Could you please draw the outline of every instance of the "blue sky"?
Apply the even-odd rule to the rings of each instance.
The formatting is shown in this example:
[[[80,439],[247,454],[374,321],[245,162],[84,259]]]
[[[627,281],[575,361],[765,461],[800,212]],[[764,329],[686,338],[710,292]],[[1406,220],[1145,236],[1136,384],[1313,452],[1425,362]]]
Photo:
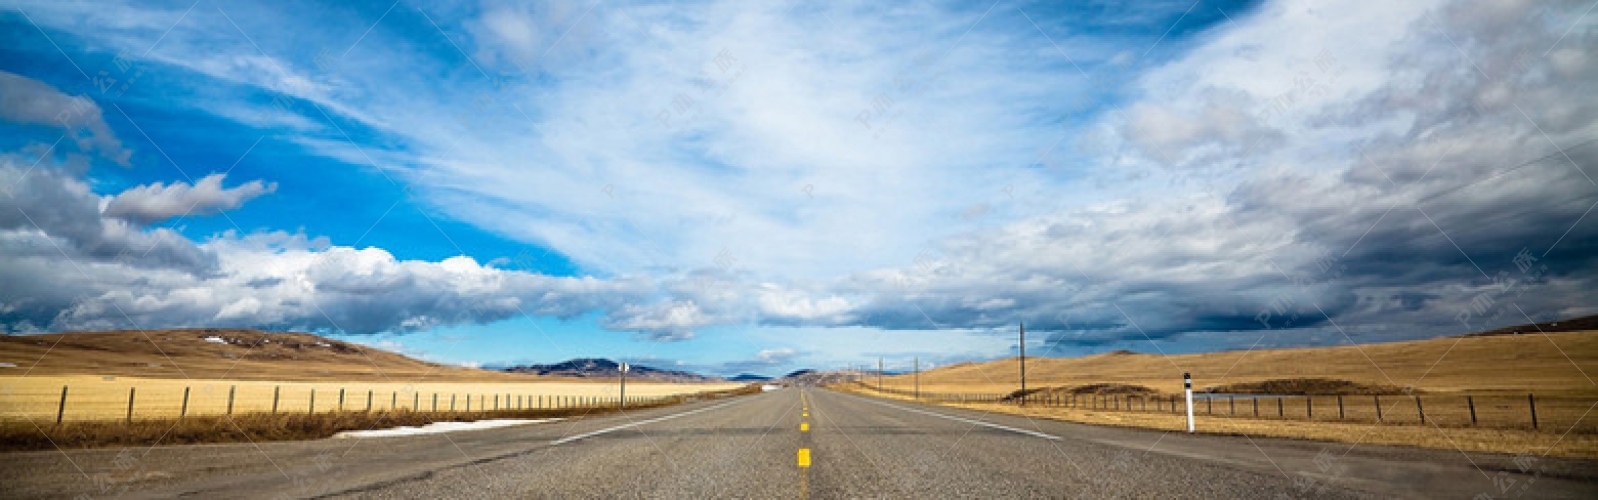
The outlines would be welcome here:
[[[203,0],[141,3],[5,2],[0,38],[5,270],[0,323],[9,332],[212,326],[313,330],[444,362],[495,365],[605,356],[719,374],[766,373],[913,358],[940,365],[1013,355],[1015,323],[1028,321],[1032,353],[1066,356],[1120,349],[1166,353],[1412,339],[1594,311],[1576,297],[1590,288],[1598,229],[1581,223],[1598,198],[1590,140],[1598,102],[1576,90],[1594,83],[1592,23],[1579,3],[1511,3],[1485,8],[1438,1],[1375,6],[1342,2],[934,3],[911,5],[787,2],[598,3],[246,2]]]

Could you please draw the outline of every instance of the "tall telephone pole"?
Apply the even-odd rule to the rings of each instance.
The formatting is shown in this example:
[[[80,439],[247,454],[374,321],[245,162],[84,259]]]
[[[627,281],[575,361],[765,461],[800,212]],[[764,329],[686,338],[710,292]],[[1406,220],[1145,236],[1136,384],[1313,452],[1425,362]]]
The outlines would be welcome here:
[[[914,399],[919,401],[919,360],[918,356],[914,358]]]
[[[879,392],[882,391],[883,359],[884,358],[879,357],[878,371],[877,376],[877,389]]]
[[[1021,321],[1019,330],[1020,368],[1020,373],[1021,405],[1024,405],[1026,396],[1025,345],[1025,336],[1024,321]]]

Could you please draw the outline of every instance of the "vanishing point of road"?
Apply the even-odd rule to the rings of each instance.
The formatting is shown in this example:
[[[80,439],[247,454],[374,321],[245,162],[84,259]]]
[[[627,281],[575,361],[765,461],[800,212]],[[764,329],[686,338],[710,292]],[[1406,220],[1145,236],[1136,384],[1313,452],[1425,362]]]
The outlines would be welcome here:
[[[1218,436],[1094,426],[876,399],[809,387],[565,421],[432,435],[76,451],[46,451],[0,454],[0,496],[86,498],[857,498],[1303,498],[1318,497],[1537,498],[1598,498],[1598,461],[1540,458],[1531,473],[1522,473],[1513,456],[1235,436]]]

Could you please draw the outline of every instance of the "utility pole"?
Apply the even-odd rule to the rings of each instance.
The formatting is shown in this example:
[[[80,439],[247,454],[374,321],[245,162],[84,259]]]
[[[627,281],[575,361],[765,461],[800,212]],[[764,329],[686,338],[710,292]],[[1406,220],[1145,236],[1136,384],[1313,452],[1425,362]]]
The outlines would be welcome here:
[[[879,357],[878,371],[877,378],[877,389],[880,393],[882,390],[883,361],[883,357]]]
[[[620,366],[620,402],[619,404],[622,409],[625,409],[626,398],[625,395],[625,385],[627,372],[629,371],[630,367],[626,362],[622,362]]]
[[[914,358],[914,399],[919,401],[919,360],[918,356]]]
[[[1020,373],[1021,405],[1024,406],[1026,394],[1025,347],[1025,336],[1024,321],[1021,321],[1019,330],[1020,368]]]

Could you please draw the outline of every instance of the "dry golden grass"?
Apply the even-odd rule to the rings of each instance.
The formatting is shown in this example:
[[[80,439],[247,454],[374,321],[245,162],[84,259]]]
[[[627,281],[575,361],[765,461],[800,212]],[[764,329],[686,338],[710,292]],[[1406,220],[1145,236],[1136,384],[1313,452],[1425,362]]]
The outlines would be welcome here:
[[[1441,338],[1417,341],[1316,348],[1240,351],[1164,356],[1159,354],[1109,353],[1077,358],[1029,358],[1027,365],[1029,387],[1076,386],[1097,383],[1137,384],[1168,394],[1181,394],[1183,371],[1192,373],[1195,390],[1228,384],[1295,378],[1326,378],[1380,386],[1412,386],[1423,393],[1463,393],[1525,397],[1528,392],[1543,396],[1598,397],[1598,384],[1587,377],[1598,377],[1598,331],[1564,333]],[[922,392],[1010,392],[1020,385],[1016,358],[985,363],[956,365],[923,372],[919,377]],[[913,386],[911,375],[884,377],[884,386],[908,390]]]
[[[1572,432],[1566,433],[1511,429],[1466,428],[1417,424],[1413,419],[1409,425],[1396,422],[1350,422],[1255,419],[1239,416],[1205,415],[1201,411],[1194,419],[1198,432],[1217,434],[1300,439],[1360,444],[1394,445],[1477,452],[1548,454],[1553,457],[1598,458],[1598,434]],[[1185,416],[1160,412],[1105,411],[1082,408],[1049,407],[1035,404],[1022,407],[1012,404],[982,403],[944,403],[944,405],[991,412],[1082,423],[1185,432]],[[879,397],[908,400],[909,396],[881,393],[858,386],[843,384],[832,388]]]
[[[315,391],[315,411],[319,413],[338,411],[340,390],[344,391],[343,410],[365,411],[370,390],[372,410],[411,409],[419,403],[422,410],[432,410],[433,398],[436,393],[440,412],[450,409],[452,395],[457,411],[502,408],[515,405],[537,407],[542,396],[544,408],[577,404],[577,398],[616,398],[617,383],[575,382],[524,376],[524,382],[378,382],[362,381],[340,382],[282,382],[251,380],[185,380],[77,375],[65,376],[34,376],[22,377],[0,377],[0,419],[54,423],[64,384],[68,389],[64,418],[73,421],[126,419],[129,389],[134,388],[134,419],[156,419],[176,417],[182,410],[184,388],[189,388],[188,416],[225,415],[231,390],[235,414],[271,412],[276,391],[278,413],[310,413],[311,391]],[[744,385],[737,383],[673,384],[628,381],[627,397],[658,397],[734,389]]]
[[[619,411],[614,405],[557,409],[482,411],[446,413],[398,411],[257,414],[226,416],[191,417],[180,419],[143,419],[128,423],[116,421],[69,422],[59,425],[22,421],[0,422],[0,451],[71,449],[205,443],[251,442],[327,438],[339,432],[423,425],[435,422],[514,418],[580,418]],[[693,399],[722,397],[758,392],[758,386],[747,386],[726,391],[665,397],[641,404],[628,404],[628,410],[682,403]]]
[[[1204,432],[1516,453],[1529,451],[1565,456],[1598,457],[1598,416],[1589,413],[1598,402],[1598,384],[1587,377],[1598,374],[1598,331],[1566,333],[1459,337],[1335,347],[1241,351],[1166,356],[1117,352],[1071,359],[1032,358],[1027,361],[1028,388],[1067,398],[1072,391],[1098,384],[1141,386],[1158,391],[1148,397],[1111,396],[1103,403],[1120,411],[1094,409],[1088,396],[1079,396],[1076,409],[1032,404],[1022,409],[1013,404],[957,404],[979,409],[1090,423],[1172,430],[1184,428],[1184,418],[1171,410],[1171,400],[1182,393],[1182,372],[1192,373],[1195,390],[1297,379],[1327,379],[1307,386],[1323,386],[1340,381],[1383,389],[1410,387],[1423,403],[1418,409],[1411,395],[1381,395],[1382,416],[1378,424],[1376,399],[1369,395],[1343,395],[1341,416],[1337,396],[1259,398],[1260,417],[1254,417],[1254,399],[1195,401],[1198,426]],[[1016,358],[984,363],[966,363],[923,372],[919,375],[921,394],[1010,394],[1020,386]],[[885,390],[906,394],[915,387],[912,375],[883,377]],[[1531,429],[1529,394],[1535,394],[1539,429]],[[850,389],[887,397],[904,398],[856,386]],[[1477,423],[1472,424],[1467,394],[1475,404]],[[875,387],[876,378],[866,377],[866,385]]]
[[[340,392],[344,390],[344,410],[366,410],[370,394],[372,410],[431,408],[436,393],[440,412],[449,410],[453,396],[456,411],[523,405],[552,407],[577,405],[580,398],[616,398],[616,380],[537,376],[451,366],[417,360],[395,353],[303,333],[277,333],[230,329],[162,330],[70,333],[0,337],[0,360],[17,366],[0,369],[0,420],[30,420],[53,424],[60,406],[62,386],[68,386],[64,420],[79,421],[126,419],[130,389],[135,389],[133,419],[164,419],[184,414],[184,389],[189,389],[187,416],[221,415],[227,413],[230,391],[235,414],[273,411],[274,401],[280,414],[312,412],[312,390],[315,394],[315,413],[338,411]],[[682,384],[629,381],[628,397],[658,397],[729,389],[742,386],[736,383]]]
[[[433,381],[525,381],[536,376],[458,367],[427,362],[386,351],[309,334],[232,329],[177,329],[163,330],[61,333],[23,336],[0,336],[0,362],[14,364],[15,368],[0,368],[0,377],[11,375],[83,375],[184,379],[219,379],[297,381],[339,380],[344,381],[416,380],[424,376]],[[223,339],[225,343],[207,341],[208,336]]]

